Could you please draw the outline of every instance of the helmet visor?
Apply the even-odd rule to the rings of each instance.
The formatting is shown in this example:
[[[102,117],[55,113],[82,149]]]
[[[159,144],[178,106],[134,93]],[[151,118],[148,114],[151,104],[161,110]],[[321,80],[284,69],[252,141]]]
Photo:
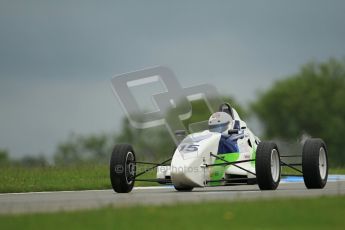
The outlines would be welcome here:
[[[229,122],[221,124],[209,125],[209,131],[212,132],[216,132],[221,133],[227,130]]]

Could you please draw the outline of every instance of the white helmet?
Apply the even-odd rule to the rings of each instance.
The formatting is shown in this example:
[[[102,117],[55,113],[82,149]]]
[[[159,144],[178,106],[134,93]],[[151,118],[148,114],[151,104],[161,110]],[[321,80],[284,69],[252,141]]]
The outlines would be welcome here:
[[[231,116],[228,113],[224,112],[217,112],[213,114],[212,114],[208,122],[209,127],[209,131],[213,132],[217,132],[222,133],[228,130],[233,120]]]

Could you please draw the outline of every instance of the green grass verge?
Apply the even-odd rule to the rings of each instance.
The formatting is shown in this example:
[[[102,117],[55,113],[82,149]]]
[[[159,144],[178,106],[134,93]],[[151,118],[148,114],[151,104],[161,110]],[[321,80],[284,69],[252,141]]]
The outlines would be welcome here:
[[[98,189],[107,189],[111,188],[109,177],[109,170],[107,165],[78,165],[80,166],[58,167],[32,167],[10,166],[0,166],[0,193],[19,192],[50,191],[75,190]],[[338,168],[336,169],[331,169],[329,173],[338,174],[345,174],[345,168]],[[135,186],[147,186],[158,185],[157,183],[149,182],[136,182]],[[141,178],[155,178],[156,171],[150,171],[149,173],[142,176]],[[285,173],[295,173],[292,171],[288,171]]]
[[[81,229],[85,230],[90,229],[162,229],[166,230],[173,229],[196,229],[200,230],[205,229],[344,229],[345,223],[345,196],[337,197],[323,197],[303,199],[289,199],[233,202],[212,202],[193,204],[177,204],[170,206],[146,206],[114,208],[104,208],[95,210],[41,214],[0,215],[0,229]]]
[[[329,170],[329,174],[345,174],[345,168],[332,168]]]
[[[329,174],[345,174],[345,168],[330,168],[329,170]],[[282,167],[282,174],[292,174],[299,175],[301,174],[292,169],[287,167]],[[302,168],[300,167],[296,167],[300,169]]]
[[[59,167],[32,167],[10,166],[0,167],[0,193],[19,192],[48,191],[77,190],[96,189],[107,189],[111,188],[109,176],[109,169],[107,165],[77,165],[79,166]],[[156,185],[155,183],[136,182],[135,186]],[[151,171],[151,172],[141,178],[155,178],[155,171]]]

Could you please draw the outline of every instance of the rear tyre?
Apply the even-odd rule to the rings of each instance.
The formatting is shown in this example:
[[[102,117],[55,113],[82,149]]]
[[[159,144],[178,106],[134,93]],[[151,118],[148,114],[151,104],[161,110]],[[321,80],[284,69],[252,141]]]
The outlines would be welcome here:
[[[280,161],[280,157],[277,145],[272,142],[260,142],[257,148],[256,155],[256,163],[255,165],[257,182],[260,190],[274,190],[278,187],[280,180],[281,170]]]
[[[182,192],[189,192],[193,190],[193,187],[185,187],[175,186],[174,184],[174,187],[177,191]]]
[[[327,148],[323,140],[318,138],[311,138],[306,141],[303,147],[302,158],[302,166],[304,182],[308,189],[321,189],[326,185],[328,177],[328,163]]]
[[[135,180],[136,171],[135,158],[135,154],[133,149],[131,145],[125,144],[119,144],[114,147],[111,157],[110,162],[110,178],[112,187],[116,193],[129,193],[133,188]]]

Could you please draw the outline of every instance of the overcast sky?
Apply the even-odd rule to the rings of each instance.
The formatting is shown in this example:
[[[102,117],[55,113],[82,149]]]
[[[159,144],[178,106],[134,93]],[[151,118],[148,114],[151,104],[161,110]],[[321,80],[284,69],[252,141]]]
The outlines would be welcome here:
[[[214,84],[221,92],[232,95],[239,101],[244,104],[255,99],[258,91],[268,88],[277,80],[297,72],[301,65],[312,60],[323,61],[331,57],[345,57],[345,1],[338,0],[252,1],[147,1],[73,1],[0,0],[0,148],[8,148],[12,157],[42,153],[49,155],[53,153],[57,143],[66,139],[71,132],[83,134],[118,131],[123,113],[110,88],[110,78],[115,75],[152,66],[163,65],[172,69],[184,87],[205,83]]]

